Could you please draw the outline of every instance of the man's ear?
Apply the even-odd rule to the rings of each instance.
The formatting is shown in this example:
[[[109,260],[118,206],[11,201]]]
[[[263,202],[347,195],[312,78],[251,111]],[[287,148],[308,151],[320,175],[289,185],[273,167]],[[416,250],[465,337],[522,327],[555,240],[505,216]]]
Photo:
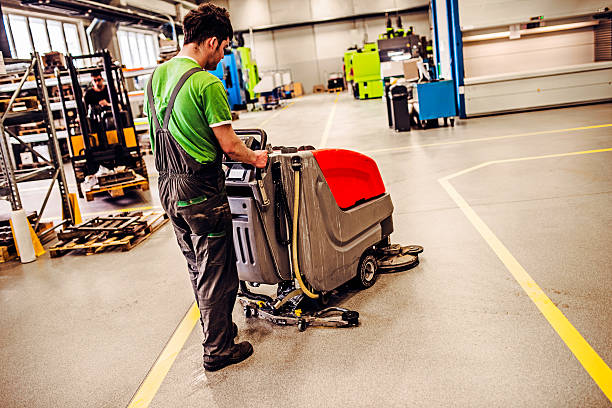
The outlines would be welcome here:
[[[208,38],[206,41],[206,45],[212,49],[212,50],[216,50],[218,46],[218,40],[215,36]]]

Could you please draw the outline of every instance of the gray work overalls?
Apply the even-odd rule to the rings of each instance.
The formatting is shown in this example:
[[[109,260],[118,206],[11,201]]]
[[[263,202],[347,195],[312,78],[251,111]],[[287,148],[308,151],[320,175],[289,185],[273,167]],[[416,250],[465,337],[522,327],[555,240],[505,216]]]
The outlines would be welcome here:
[[[163,126],[160,125],[154,103],[152,88],[153,74],[148,84],[148,100],[150,113],[154,121],[155,138],[154,142],[155,166],[159,173],[158,185],[162,206],[173,224],[178,243],[187,261],[191,281],[201,316],[201,323],[204,336],[204,361],[211,361],[231,354],[231,348],[234,344],[232,330],[232,312],[235,302],[239,283],[233,241],[231,213],[225,188],[225,178],[221,165],[222,151],[217,140],[213,140],[217,148],[217,158],[214,163],[206,164],[199,163],[182,148],[171,134],[168,128],[173,106],[177,95],[186,80],[193,74],[202,69],[194,68],[185,73],[178,82],[172,93],[164,115]]]

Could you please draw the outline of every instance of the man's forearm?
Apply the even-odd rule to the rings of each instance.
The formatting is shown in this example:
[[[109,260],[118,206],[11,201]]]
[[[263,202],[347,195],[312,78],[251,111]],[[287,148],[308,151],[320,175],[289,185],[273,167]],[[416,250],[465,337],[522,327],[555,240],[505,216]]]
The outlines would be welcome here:
[[[243,141],[236,137],[236,140],[229,146],[225,152],[232,160],[241,162],[249,164],[253,164],[256,159],[256,155],[251,149],[247,148]]]
[[[213,128],[213,131],[218,140],[223,151],[233,160],[249,164],[253,164],[256,160],[256,154],[251,149],[247,148],[245,144],[235,133],[231,125],[229,124],[216,127]]]

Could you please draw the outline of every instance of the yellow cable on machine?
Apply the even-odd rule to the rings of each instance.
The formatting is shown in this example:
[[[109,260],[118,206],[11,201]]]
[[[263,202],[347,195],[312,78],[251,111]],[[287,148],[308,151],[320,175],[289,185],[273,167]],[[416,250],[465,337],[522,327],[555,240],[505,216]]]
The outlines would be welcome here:
[[[292,258],[294,273],[303,292],[309,297],[315,299],[319,297],[319,295],[309,290],[306,286],[302,279],[301,273],[299,269],[298,256],[298,250],[297,246],[298,240],[297,234],[298,232],[298,217],[299,211],[300,189],[301,170],[296,170],[294,173],[295,182],[294,189],[294,200],[293,217],[292,240]]]

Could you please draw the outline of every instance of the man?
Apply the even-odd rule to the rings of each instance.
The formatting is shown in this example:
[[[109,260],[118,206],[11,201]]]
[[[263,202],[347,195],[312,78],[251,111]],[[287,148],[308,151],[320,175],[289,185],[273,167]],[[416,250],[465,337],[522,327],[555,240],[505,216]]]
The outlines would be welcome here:
[[[223,151],[232,159],[263,168],[267,162],[267,151],[251,151],[236,135],[231,125],[231,114],[225,90],[219,79],[202,69],[213,70],[222,58],[233,34],[228,11],[206,2],[188,13],[183,22],[184,46],[177,56],[157,68],[148,84],[145,110],[148,116],[156,167],[159,172],[159,191],[162,204],[173,224],[179,246],[187,260],[191,281],[200,311],[203,332],[204,368],[208,371],[214,371],[248,358],[254,350],[249,342],[233,343],[238,328],[231,320],[239,282],[234,251],[231,215],[225,188],[225,178],[221,165]]]
[[[100,70],[97,70],[91,73],[92,79],[92,84],[90,88],[88,88],[84,95],[84,100],[87,110],[91,106],[95,107],[99,106],[104,107],[110,106],[110,102],[107,88],[106,87]]]

